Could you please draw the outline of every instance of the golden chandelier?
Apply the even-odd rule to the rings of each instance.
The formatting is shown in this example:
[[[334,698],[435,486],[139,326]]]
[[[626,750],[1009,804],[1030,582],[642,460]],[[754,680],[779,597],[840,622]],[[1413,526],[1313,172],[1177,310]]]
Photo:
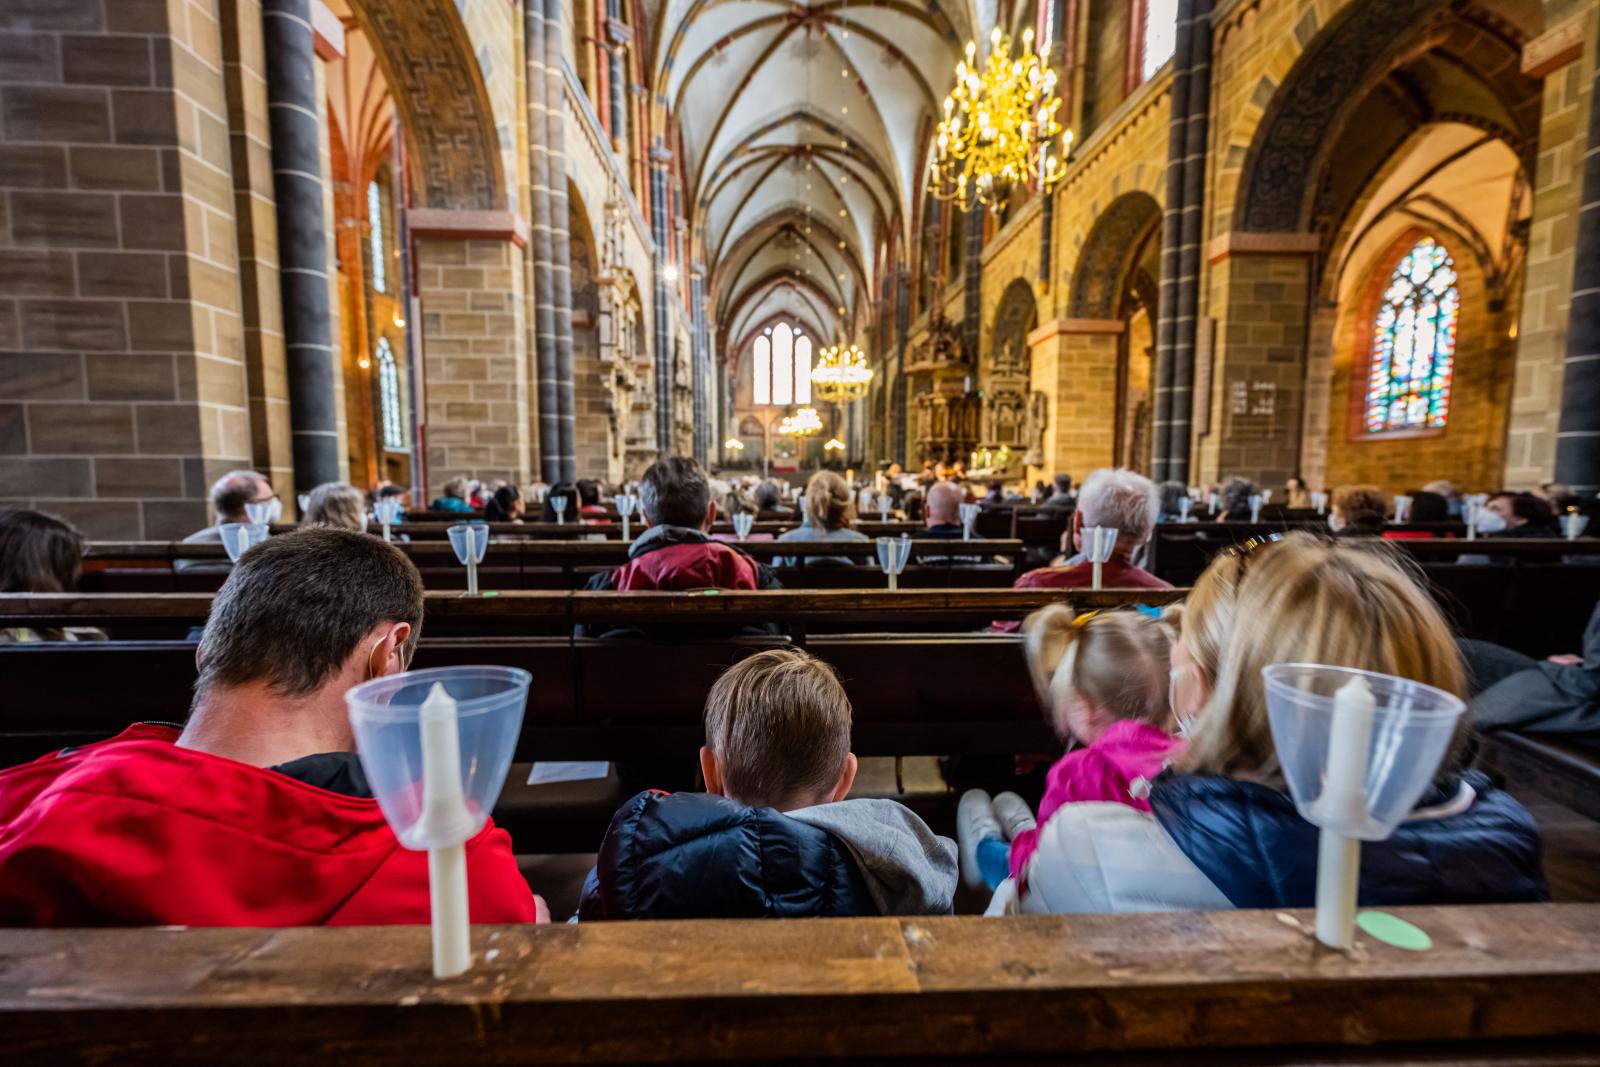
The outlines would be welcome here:
[[[957,64],[955,85],[943,106],[944,116],[938,124],[934,154],[930,161],[930,190],[938,199],[954,201],[965,211],[978,202],[998,211],[1016,186],[1032,184],[1047,193],[1065,174],[1064,162],[1072,140],[1071,130],[1063,132],[1055,116],[1062,102],[1055,93],[1056,75],[1033,49],[1032,28],[1023,31],[1021,56],[1011,57],[1012,39],[996,26],[991,35],[991,48],[980,75],[975,63],[976,43],[968,41],[964,60]],[[1060,134],[1059,149],[1052,145]]]
[[[823,427],[822,419],[814,407],[801,407],[794,415],[784,416],[775,432],[780,435],[800,437],[808,437],[819,433]]]
[[[868,367],[866,353],[856,344],[848,345],[836,344],[824,350],[811,375],[814,390],[822,399],[830,401],[844,401],[858,399],[867,394],[874,372]]]

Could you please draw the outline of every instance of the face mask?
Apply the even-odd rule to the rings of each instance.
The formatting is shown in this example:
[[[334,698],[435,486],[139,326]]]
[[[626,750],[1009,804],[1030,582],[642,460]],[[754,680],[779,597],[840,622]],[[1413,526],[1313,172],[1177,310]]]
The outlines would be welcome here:
[[[274,497],[270,502],[267,521],[268,524],[276,523],[281,519],[282,513],[282,502],[280,498]]]
[[[1505,518],[1494,511],[1484,510],[1478,516],[1476,520],[1476,527],[1480,533],[1493,533],[1503,531],[1507,526]]]
[[[1327,524],[1330,531],[1336,534],[1343,528],[1343,522],[1336,516],[1331,513],[1327,517]]]

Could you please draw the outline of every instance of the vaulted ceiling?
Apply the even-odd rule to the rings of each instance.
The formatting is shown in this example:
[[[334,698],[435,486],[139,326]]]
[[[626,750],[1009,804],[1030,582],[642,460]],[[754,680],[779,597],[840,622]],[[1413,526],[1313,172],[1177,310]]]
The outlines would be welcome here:
[[[654,20],[653,80],[658,104],[666,106],[681,128],[685,182],[697,238],[708,267],[712,312],[729,356],[735,357],[757,330],[780,316],[799,321],[828,344],[877,288],[883,245],[904,238],[918,197],[929,125],[941,104],[965,39],[986,34],[997,0],[663,0],[647,7]]]

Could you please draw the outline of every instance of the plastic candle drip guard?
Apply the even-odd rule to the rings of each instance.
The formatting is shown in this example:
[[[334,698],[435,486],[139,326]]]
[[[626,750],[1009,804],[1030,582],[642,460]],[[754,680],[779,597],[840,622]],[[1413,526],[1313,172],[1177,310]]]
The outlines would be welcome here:
[[[747,512],[743,512],[733,515],[732,522],[737,539],[741,542],[746,542],[753,528],[755,516]]]
[[[1389,675],[1343,667],[1292,663],[1264,667],[1263,674],[1271,730],[1288,785],[1300,814],[1315,825],[1358,840],[1384,841],[1410,813],[1440,767],[1465,706],[1459,698],[1435,687]],[[1355,678],[1364,680],[1372,696],[1370,711],[1340,705],[1338,693]]]
[[[979,505],[962,503],[959,507],[960,520],[963,528],[963,538],[970,541],[980,509]]]
[[[263,523],[225,523],[218,526],[219,536],[230,561],[237,562],[242,554],[250,548],[266,540],[270,531],[269,524]]]

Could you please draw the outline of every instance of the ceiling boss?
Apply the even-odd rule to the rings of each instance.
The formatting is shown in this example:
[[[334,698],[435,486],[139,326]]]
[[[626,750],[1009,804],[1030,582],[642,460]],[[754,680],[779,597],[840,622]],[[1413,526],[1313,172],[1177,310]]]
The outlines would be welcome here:
[[[998,212],[1019,184],[1048,191],[1062,178],[1073,134],[1062,129],[1055,117],[1062,102],[1055,92],[1056,75],[1033,49],[1033,30],[1027,29],[1021,37],[1021,54],[1012,58],[1012,39],[997,26],[990,36],[991,47],[981,73],[976,66],[976,43],[968,41],[964,59],[957,64],[954,88],[945,99],[930,168],[930,188],[938,199],[956,201],[964,211],[979,203]]]

